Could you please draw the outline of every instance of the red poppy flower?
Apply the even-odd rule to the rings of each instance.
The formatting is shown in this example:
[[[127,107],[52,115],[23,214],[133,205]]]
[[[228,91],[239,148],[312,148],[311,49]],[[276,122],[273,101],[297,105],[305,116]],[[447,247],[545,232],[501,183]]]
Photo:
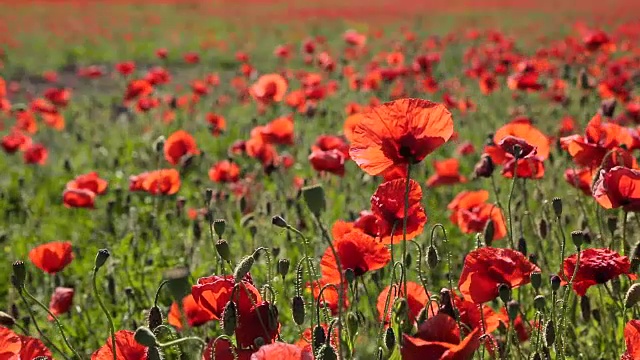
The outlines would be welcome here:
[[[255,136],[245,142],[244,144],[247,155],[258,160],[266,167],[273,165],[278,157],[277,151],[274,146],[266,142],[259,136]]]
[[[624,329],[624,335],[626,347],[626,352],[622,355],[621,360],[632,360],[640,358],[640,320],[630,320],[626,325]]]
[[[352,134],[348,136],[351,142],[350,154],[352,159],[366,172],[371,175],[379,175],[395,165],[410,164],[420,162],[429,154],[449,140],[453,133],[453,122],[450,112],[442,105],[419,99],[400,99],[374,108],[364,113],[356,115],[357,122]]]
[[[479,335],[479,330],[475,329],[460,341],[460,331],[455,320],[451,317],[443,313],[438,314],[429,318],[421,325],[414,337],[406,334],[403,335],[403,344],[401,349],[402,359],[407,360],[418,360],[427,359],[440,360],[451,359],[468,360],[472,358],[475,351],[480,345]]]
[[[124,96],[124,101],[126,102],[150,95],[153,91],[153,87],[151,83],[146,80],[142,79],[140,80],[131,80],[127,85]]]
[[[366,35],[358,33],[356,30],[351,29],[346,31],[343,35],[343,39],[347,44],[352,46],[361,47],[365,45],[367,39]]]
[[[333,244],[341,264],[342,270],[352,269],[356,276],[361,276],[370,271],[374,271],[383,268],[389,262],[391,258],[389,250],[382,244],[378,242],[373,238],[359,231],[351,231],[338,238],[334,239]],[[325,282],[331,284],[339,284],[341,275],[338,271],[336,260],[330,248],[327,248],[322,256],[320,264],[322,277]]]
[[[200,154],[200,150],[198,148],[194,138],[187,132],[183,130],[178,130],[168,137],[164,145],[164,151],[165,159],[170,163],[174,165],[179,164],[182,158],[186,155],[196,155]]]
[[[471,142],[467,141],[458,145],[455,152],[460,155],[464,156],[473,154],[476,151],[474,146]]]
[[[278,102],[282,101],[287,90],[287,80],[278,74],[267,74],[262,76],[251,86],[250,93],[258,102],[265,104],[269,104],[273,102]]]
[[[65,207],[70,208],[87,208],[91,209],[95,207],[95,198],[96,194],[92,191],[85,189],[65,189],[62,196],[63,203]]]
[[[543,85],[539,83],[539,73],[535,70],[531,70],[527,71],[520,71],[513,74],[508,77],[507,82],[508,87],[512,90],[531,91],[538,91],[542,89]]]
[[[74,288],[56,287],[50,301],[49,306],[49,310],[56,316],[67,313],[71,307],[74,295]],[[49,316],[49,321],[53,320],[53,317]]]
[[[619,255],[616,251],[608,249],[591,248],[580,251],[580,261],[578,269],[573,282],[573,290],[580,296],[584,296],[589,287],[606,282],[623,274],[627,274],[631,275],[630,269],[631,265],[628,257]],[[562,277],[563,281],[567,282],[573,276],[577,259],[577,254],[573,254],[564,260]],[[635,274],[631,277],[635,279]]]
[[[197,284],[192,286],[192,295],[197,304],[211,312],[215,319],[221,319],[222,315],[225,306],[231,299],[236,303],[239,314],[245,314],[250,311],[253,303],[258,303],[262,301],[261,295],[254,285],[249,275],[236,286],[234,282],[233,276],[220,276],[215,275],[208,277],[199,278]]]
[[[224,160],[215,164],[210,168],[209,173],[209,177],[212,181],[220,183],[231,182],[235,182],[239,180],[240,176],[240,170],[239,166],[235,163],[229,160]]]
[[[254,350],[246,349],[232,349],[232,345],[230,341],[226,339],[222,338],[220,339],[216,338],[212,338],[207,345],[206,349],[203,353],[203,360],[250,360]]]
[[[251,357],[252,360],[269,360],[273,359],[284,360],[311,360],[314,358],[312,353],[295,345],[279,342],[263,346],[255,353]]]
[[[591,196],[592,194],[591,188],[595,171],[589,168],[574,169],[567,169],[564,173],[564,177],[565,181],[575,188],[580,190],[586,195]]]
[[[44,165],[48,157],[48,151],[44,145],[37,143],[30,146],[24,151],[23,156],[25,163],[30,164],[35,164]]]
[[[409,320],[412,324],[416,320],[421,311],[429,305],[428,315],[432,316],[438,311],[437,307],[437,303],[433,302],[429,306],[430,295],[421,284],[409,281],[407,284],[407,294],[400,295],[407,300],[409,307]],[[377,308],[380,319],[384,318],[386,323],[390,321],[390,316],[394,302],[398,297],[398,292],[403,293],[404,288],[394,286],[394,290],[391,290],[391,286],[386,286],[379,295],[377,301]],[[388,302],[386,317],[384,316],[385,304]]]
[[[126,330],[120,330],[115,333],[116,343],[116,360],[133,360],[131,359],[147,360],[147,349],[145,346],[141,345],[135,341],[133,332]],[[91,360],[113,360],[114,358],[113,354],[114,350],[112,346],[112,338],[108,337],[105,344],[91,355]]]
[[[604,208],[609,209],[622,207],[626,211],[640,211],[640,170],[631,169],[624,167],[617,166],[608,171],[601,170],[596,181],[593,185],[593,195],[597,202]]]
[[[378,235],[383,243],[390,244],[392,235],[396,240],[402,240],[403,236],[403,224],[405,213],[405,205],[404,203],[406,187],[406,179],[395,179],[381,184],[371,198],[371,210],[377,218],[377,222],[379,233]],[[426,214],[423,208],[420,204],[422,197],[422,191],[419,184],[411,178],[409,186],[409,201],[407,215],[406,241],[412,239],[421,233],[427,220]],[[395,226],[395,231],[391,233]]]
[[[165,48],[160,48],[155,51],[156,57],[158,57],[160,59],[166,59],[168,55],[168,50]]]
[[[35,134],[38,128],[34,114],[31,110],[17,110],[12,113],[16,119],[15,130],[19,130],[31,134]]]
[[[341,176],[344,176],[345,172],[345,160],[344,156],[342,152],[336,149],[326,151],[317,149],[310,154],[308,158],[314,170],[321,172],[325,171],[334,174]]]
[[[434,161],[434,166],[436,173],[430,177],[427,181],[427,187],[435,187],[444,185],[448,185],[460,183],[464,183],[468,180],[459,173],[459,163],[458,159],[453,158],[440,161]]]
[[[294,141],[294,124],[292,116],[283,116],[272,121],[265,126],[256,128],[259,132],[260,135],[265,142],[273,144],[293,145]]]
[[[484,73],[479,80],[479,85],[481,92],[485,95],[487,95],[495,91],[499,86],[498,82],[495,76],[489,73]]]
[[[349,159],[349,146],[342,137],[331,135],[321,135],[316,138],[315,143],[311,146],[312,151],[319,150],[327,151],[332,150],[339,150],[343,155],[345,159]]]
[[[190,294],[182,298],[182,309],[190,327],[197,327],[217,318],[209,311],[197,303],[192,295]],[[182,314],[179,306],[177,302],[173,302],[169,312],[167,321],[171,325],[175,327],[179,330],[183,328],[182,321]]]
[[[2,138],[1,144],[5,152],[10,154],[14,153],[18,150],[23,151],[30,147],[32,142],[31,138],[18,130],[13,130],[12,132]]]
[[[468,301],[461,297],[453,294],[453,300],[459,315],[461,323],[466,325],[470,330],[478,329],[482,332],[483,328],[485,334],[489,334],[499,328],[502,317],[489,306],[484,306]],[[482,325],[482,320],[484,317],[484,327]],[[480,306],[482,306],[482,315],[480,311]]]
[[[141,181],[141,189],[153,195],[173,195],[179,191],[181,184],[179,172],[174,169],[161,169],[149,172],[140,175],[142,179],[135,178],[130,180],[130,190],[133,186],[137,191],[138,182]]]
[[[144,78],[148,82],[153,86],[157,85],[168,84],[171,80],[171,76],[169,72],[164,68],[160,66],[155,66],[148,71]]]
[[[206,113],[206,120],[209,125],[212,135],[217,136],[221,135],[226,129],[226,122],[225,118],[219,115],[212,113]]]
[[[22,346],[22,342],[20,337],[10,329],[4,327],[0,327],[0,359],[16,360],[20,360],[20,353]]]
[[[513,327],[518,338],[518,342],[524,342],[528,340],[530,336],[529,331],[525,325],[525,322],[521,314],[518,314],[513,321]],[[508,329],[510,325],[509,317],[506,308],[502,307],[498,316],[505,327]],[[530,325],[540,327],[540,325],[535,323],[531,320]]]
[[[194,52],[187,52],[189,53],[185,53],[183,56],[184,61],[189,64],[196,64],[200,62],[200,55]]]
[[[123,76],[127,76],[131,74],[135,71],[136,66],[134,62],[132,61],[126,61],[124,62],[120,62],[115,65],[115,69]]]
[[[531,120],[525,117],[520,117],[515,119],[498,129],[494,135],[493,140],[494,144],[499,145],[505,138],[510,137],[520,139],[520,145],[522,145],[522,141],[536,149],[536,155],[545,161],[548,157],[550,152],[550,142],[549,138],[532,124]],[[484,149],[491,157],[494,163],[501,165],[508,161],[507,157],[508,153],[503,146],[489,146]]]
[[[20,354],[20,359],[34,359],[38,357],[44,357],[48,360],[52,360],[53,359],[51,351],[47,348],[41,340],[32,337],[19,335],[22,343]],[[0,357],[1,359],[1,352]]]
[[[29,257],[33,264],[40,269],[50,274],[55,274],[61,271],[73,260],[74,256],[71,243],[69,242],[52,242],[40,245],[32,249],[29,253]]]
[[[461,292],[466,299],[477,304],[485,303],[494,299],[498,296],[498,287],[502,284],[507,284],[512,289],[530,283],[530,274],[540,270],[537,266],[533,264],[520,252],[510,249],[488,247],[484,247],[475,250],[466,255],[462,272],[458,285]]]
[[[100,178],[97,172],[91,172],[89,173],[77,176],[74,180],[71,181],[66,184],[66,188],[71,190],[82,189],[91,191],[98,195],[105,194],[108,184],[106,180]]]
[[[260,302],[256,302],[256,305],[251,307],[248,312],[238,311],[238,325],[235,332],[236,340],[241,348],[255,347],[255,339],[262,338],[267,345],[274,342],[278,334],[279,324],[276,317],[273,313],[270,304],[265,301]]]
[[[615,48],[615,45],[611,41],[608,35],[604,31],[600,30],[594,30],[596,31],[591,31],[586,34],[583,38],[583,42],[586,48],[590,51],[595,51],[601,48]]]

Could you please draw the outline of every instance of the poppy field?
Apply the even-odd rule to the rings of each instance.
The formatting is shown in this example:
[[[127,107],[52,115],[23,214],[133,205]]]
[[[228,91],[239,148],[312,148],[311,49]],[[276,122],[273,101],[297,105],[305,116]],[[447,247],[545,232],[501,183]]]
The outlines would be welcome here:
[[[20,3],[0,1],[0,162],[0,360],[166,360],[497,359],[640,359],[640,165],[640,8],[631,0],[568,2],[547,1],[455,0],[440,5],[419,1],[249,0],[245,1],[25,1]]]

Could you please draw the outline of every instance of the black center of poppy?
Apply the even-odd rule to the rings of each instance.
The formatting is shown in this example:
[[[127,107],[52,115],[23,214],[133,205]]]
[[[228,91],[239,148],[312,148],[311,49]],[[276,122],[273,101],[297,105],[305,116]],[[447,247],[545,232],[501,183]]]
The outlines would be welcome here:
[[[411,147],[403,145],[404,146],[400,146],[399,151],[400,156],[401,156],[404,158],[409,158],[411,157],[413,152],[411,148]]]

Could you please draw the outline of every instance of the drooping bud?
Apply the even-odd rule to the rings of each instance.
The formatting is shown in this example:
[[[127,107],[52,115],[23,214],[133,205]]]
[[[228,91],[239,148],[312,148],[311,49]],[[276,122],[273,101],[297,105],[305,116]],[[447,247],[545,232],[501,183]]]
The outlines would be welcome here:
[[[314,215],[318,216],[325,210],[326,206],[325,194],[322,185],[314,185],[312,186],[305,187],[301,189],[304,200],[309,209]]]
[[[319,360],[337,360],[337,356],[336,352],[334,348],[328,344],[323,344],[318,350],[316,358]]]
[[[255,261],[254,257],[252,256],[245,256],[238,264],[235,269],[234,272],[234,280],[237,284],[238,283],[248,274],[252,267]]]
[[[215,247],[217,252],[224,261],[230,262],[232,258],[231,255],[230,248],[228,242],[224,239],[220,239],[216,242]]]
[[[428,311],[426,307],[423,307],[418,314],[416,321],[419,328],[427,319],[428,317]]]
[[[632,307],[640,301],[640,283],[635,283],[629,288],[625,296],[624,301],[625,308],[629,309],[630,308]]]
[[[18,289],[22,289],[24,286],[26,278],[26,269],[25,265],[23,261],[18,260],[13,263],[12,268],[13,272],[13,276],[11,278],[13,285]]]
[[[390,352],[394,349],[396,342],[396,337],[392,327],[388,327],[385,332],[384,337],[384,343],[386,347]]]
[[[315,348],[319,348],[320,347],[324,344],[326,340],[326,336],[325,331],[322,326],[318,325],[316,325],[313,330],[313,343]]]
[[[146,347],[153,347],[158,346],[158,342],[156,337],[154,333],[148,328],[144,327],[139,327],[134,334],[134,339],[137,343]]]
[[[532,272],[530,275],[530,281],[532,285],[535,290],[539,290],[540,287],[542,282],[542,277],[540,272]]]
[[[584,239],[584,233],[581,231],[574,231],[572,232],[571,233],[571,238],[576,248],[580,248],[583,243]]]
[[[207,208],[211,202],[213,198],[213,193],[214,193],[213,189],[209,188],[208,187],[205,191],[205,203],[207,204]]]
[[[500,299],[506,304],[507,303],[511,300],[511,289],[508,285],[503,283],[503,284],[498,285],[498,291]]]
[[[436,247],[432,245],[430,245],[427,249],[427,255],[426,259],[428,267],[431,269],[435,269],[440,261],[438,252]]]
[[[551,285],[552,291],[557,291],[559,288],[561,284],[561,280],[559,276],[557,275],[553,275],[551,278]]]
[[[105,263],[110,256],[110,252],[106,249],[100,249],[97,254],[95,260],[95,265],[94,265],[96,270],[100,269]]]
[[[443,288],[440,292],[440,304],[439,313],[444,313],[455,319],[456,318],[451,295],[451,291],[447,288]],[[429,314],[424,314],[427,315]]]
[[[195,240],[199,241],[200,240],[202,235],[202,231],[201,226],[199,221],[196,220],[192,222],[192,229],[193,235]]]
[[[294,296],[292,300],[292,312],[294,321],[297,325],[301,325],[304,323],[305,319],[305,308],[304,299],[300,296]]]
[[[215,219],[213,223],[213,227],[214,231],[219,238],[221,238],[224,234],[226,227],[226,221],[223,219]]]
[[[494,238],[495,230],[495,225],[492,219],[488,220],[484,228],[483,236],[485,241],[486,246],[490,246]]]
[[[237,325],[237,310],[235,302],[232,301],[228,301],[223,310],[222,319],[222,324],[221,322],[223,333],[229,336],[233,335],[236,329]]]
[[[283,280],[288,273],[290,268],[290,260],[288,259],[279,259],[277,266],[277,270]]]
[[[515,321],[515,320],[519,314],[520,310],[520,304],[516,301],[512,300],[507,303],[507,310],[509,318],[511,321]]]
[[[399,319],[404,319],[407,317],[408,313],[408,309],[409,309],[407,300],[404,298],[399,298],[395,301],[394,305],[393,312],[396,318]]]
[[[156,306],[154,306],[149,310],[148,317],[148,325],[149,329],[153,330],[155,329],[163,323],[163,317],[160,308]]]
[[[630,255],[631,265],[630,272],[635,274],[638,270],[640,263],[640,241],[638,241],[634,246],[631,251]]]
[[[556,217],[560,217],[562,215],[563,211],[563,204],[562,200],[558,197],[554,197],[552,200],[552,207],[556,216]]]
[[[288,227],[288,223],[280,216],[273,216],[272,219],[272,224],[278,227],[282,228],[286,228]]]

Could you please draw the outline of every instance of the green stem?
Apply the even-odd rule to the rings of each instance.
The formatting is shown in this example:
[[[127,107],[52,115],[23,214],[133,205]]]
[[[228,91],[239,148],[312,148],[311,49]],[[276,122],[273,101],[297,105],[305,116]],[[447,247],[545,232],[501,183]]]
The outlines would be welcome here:
[[[69,359],[59,347],[54,343],[43,333],[38,324],[34,314],[25,297],[22,291],[18,288],[18,293],[26,308],[35,327],[41,338],[47,342],[53,349],[62,355],[65,359]]]
[[[510,245],[512,249],[516,249],[514,242],[513,235],[513,226],[512,209],[511,205],[514,191],[517,178],[517,171],[518,159],[516,158],[514,166],[513,176],[512,183],[508,199],[507,210],[508,210],[509,230],[509,239]]]
[[[184,342],[191,341],[195,341],[199,342],[204,348],[207,345],[205,341],[198,337],[187,337],[178,339],[165,343],[160,343],[157,345],[161,348],[169,347],[172,346],[177,345]]]
[[[92,274],[92,284],[94,295],[97,300],[99,305],[106,316],[109,324],[109,327],[113,352],[113,360],[117,360],[117,355],[115,331],[115,328],[113,320],[100,295],[98,291],[97,284],[97,276],[98,268],[94,267]]]
[[[622,236],[621,253],[624,257],[626,251],[625,250],[627,246],[626,235],[627,231],[628,215],[627,211],[624,211],[623,214],[624,218],[623,219]]]
[[[411,176],[410,178],[411,170],[411,163],[409,163],[407,167],[407,173],[405,189],[404,203],[403,224],[403,239],[401,248],[402,250],[402,264],[404,264],[406,260],[407,252],[407,226],[408,222],[409,200],[410,184]],[[403,292],[403,296],[407,296],[407,275],[405,274],[403,281],[403,286],[404,290]]]

